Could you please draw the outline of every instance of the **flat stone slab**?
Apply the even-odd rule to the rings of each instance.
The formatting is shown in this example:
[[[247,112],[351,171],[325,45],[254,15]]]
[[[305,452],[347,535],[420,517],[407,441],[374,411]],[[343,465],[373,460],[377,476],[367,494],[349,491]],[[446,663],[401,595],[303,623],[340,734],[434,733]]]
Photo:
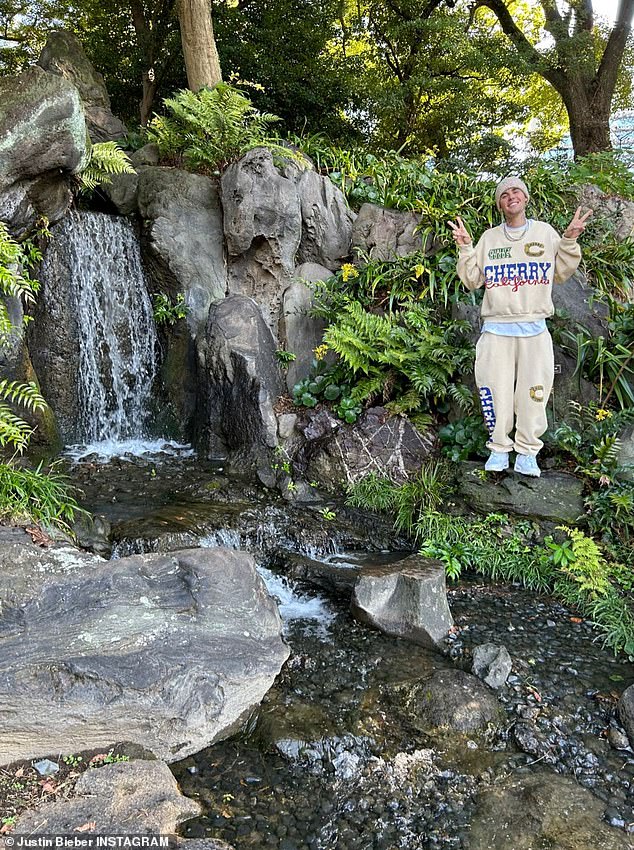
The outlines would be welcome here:
[[[484,479],[481,475],[482,464],[475,462],[464,462],[459,466],[458,485],[460,494],[473,509],[486,513],[498,511],[504,511],[512,514],[563,523],[575,523],[584,512],[583,497],[583,482],[573,475],[561,472],[543,472],[541,478],[533,478],[512,472],[496,475],[489,473]]]
[[[269,595],[250,555],[223,549],[195,549],[166,554],[137,555],[109,562],[94,556],[84,565],[66,552],[61,566],[49,552],[24,543],[24,553],[0,577],[0,764],[53,753],[83,751],[125,740],[140,745],[169,762],[185,757],[238,730],[269,689],[290,652],[281,639],[281,623],[276,604]]]
[[[433,648],[446,636],[453,623],[447,600],[445,570],[441,562],[413,555],[395,564],[381,565],[363,569],[360,573],[353,592],[351,611],[356,618],[373,626],[388,634],[403,638]]]

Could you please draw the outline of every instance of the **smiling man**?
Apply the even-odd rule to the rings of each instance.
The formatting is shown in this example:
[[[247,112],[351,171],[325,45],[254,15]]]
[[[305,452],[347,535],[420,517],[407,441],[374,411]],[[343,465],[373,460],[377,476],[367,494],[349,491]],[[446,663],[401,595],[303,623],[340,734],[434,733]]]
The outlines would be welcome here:
[[[535,457],[544,444],[539,438],[547,428],[546,405],[552,388],[554,369],[552,340],[545,321],[553,314],[552,285],[568,279],[577,269],[582,255],[576,238],[584,231],[591,209],[584,213],[579,207],[561,238],[549,224],[525,217],[530,195],[526,185],[519,177],[507,177],[498,184],[495,195],[496,206],[503,216],[501,225],[486,230],[475,247],[461,219],[449,223],[459,250],[457,274],[470,291],[485,286],[485,292],[481,310],[482,332],[476,347],[475,378],[488,431],[490,455],[485,465],[486,471],[502,471],[508,468],[510,451],[516,451],[514,470],[524,475],[539,477],[541,473]]]

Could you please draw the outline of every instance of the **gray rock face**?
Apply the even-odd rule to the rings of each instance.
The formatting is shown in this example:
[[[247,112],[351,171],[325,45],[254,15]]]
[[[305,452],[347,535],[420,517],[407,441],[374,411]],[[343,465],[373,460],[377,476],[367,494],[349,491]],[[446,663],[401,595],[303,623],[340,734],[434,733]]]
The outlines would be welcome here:
[[[473,654],[472,672],[493,689],[498,689],[504,685],[512,669],[512,660],[505,646],[499,646],[491,643],[478,646],[474,649]]]
[[[2,675],[3,736],[0,742],[0,764],[29,758],[49,752],[73,752],[104,747],[121,740],[139,744],[167,762],[185,757],[236,731],[266,693],[289,653],[280,636],[281,624],[277,608],[257,573],[253,559],[245,554],[219,549],[184,550],[170,555],[143,555],[107,562],[95,557],[79,569],[74,556],[57,563],[29,544],[0,576],[0,667]]]
[[[633,845],[624,833],[602,822],[604,804],[588,790],[583,788],[572,779],[552,773],[541,772],[508,779],[483,792],[480,797],[469,835],[469,850],[533,850],[540,847],[555,850],[627,850]]]
[[[439,728],[443,727],[462,733],[467,733],[485,730],[488,726],[499,724],[501,711],[493,691],[471,674],[456,669],[436,671],[430,678],[419,684],[418,691],[418,709],[424,720],[431,727]]]
[[[259,305],[266,322],[276,336],[281,306],[282,294],[293,278],[296,256],[302,233],[301,205],[295,180],[284,177],[276,170],[270,151],[259,148],[248,152],[240,161],[229,166],[221,178],[221,193],[224,212],[224,229],[228,254],[228,290],[230,294],[252,297]]]
[[[324,486],[336,489],[342,484],[353,484],[372,472],[398,483],[403,483],[411,473],[419,469],[422,463],[430,454],[435,438],[431,432],[420,434],[405,417],[389,415],[384,408],[376,407],[364,411],[355,424],[337,426],[338,420],[329,417],[331,421],[325,429],[317,426],[323,417],[323,412],[308,412],[297,425],[308,441],[301,452],[308,479],[318,479]]]
[[[631,744],[634,748],[634,685],[631,685],[623,692],[618,702],[617,711],[619,719],[627,734]]]
[[[386,260],[404,256],[423,249],[422,237],[413,231],[420,223],[420,217],[417,213],[385,209],[376,205],[365,203],[361,208],[353,226],[352,237],[353,248],[359,249],[373,259]]]
[[[480,512],[508,511],[513,514],[564,523],[574,523],[583,513],[583,481],[568,473],[553,472],[542,473],[542,478],[530,478],[513,472],[506,474],[497,482],[489,475],[484,481],[477,473],[482,467],[478,462],[463,462],[458,469],[458,482],[459,492],[471,507]]]
[[[453,623],[447,600],[445,574],[443,564],[416,555],[394,564],[377,566],[363,569],[357,578],[351,604],[352,613],[357,619],[375,626],[385,633],[401,637],[432,648],[446,636]]]
[[[597,294],[595,290],[589,286],[584,274],[577,273],[561,285],[553,286],[553,302],[556,309],[564,311],[570,322],[581,325],[594,337],[607,334],[608,307],[602,302],[592,300]]]
[[[593,208],[595,217],[598,215],[606,218],[612,223],[617,240],[622,241],[634,234],[634,202],[625,200],[613,195],[607,195],[595,185],[588,185],[583,188],[580,198],[580,203]]]
[[[286,350],[296,354],[296,359],[289,364],[286,377],[287,389],[291,391],[296,383],[307,377],[311,369],[314,351],[322,342],[325,321],[310,315],[310,311],[313,305],[313,293],[311,287],[303,281],[313,282],[327,280],[332,274],[325,266],[314,263],[304,263],[295,269],[295,279],[284,292],[281,321],[279,328],[279,334]]]
[[[331,180],[311,170],[304,170],[297,184],[301,204],[302,226],[302,235],[297,259],[301,263],[317,263],[333,271],[339,268],[344,260],[350,255],[353,223],[356,216],[350,209],[341,190],[334,186]]]
[[[275,354],[276,344],[255,302],[248,297],[232,296],[211,307],[205,340],[200,349],[203,369],[207,382],[205,389],[202,443],[211,454],[228,450],[250,461],[256,460],[265,454],[266,449],[277,446],[277,422],[273,408],[274,401],[284,392],[284,386]]]
[[[124,124],[112,114],[110,101],[102,75],[97,73],[88,59],[81,44],[74,35],[65,31],[58,31],[50,34],[39,58],[38,65],[47,71],[65,78],[77,88],[85,109],[88,129],[92,143],[121,139],[128,133]]]
[[[0,136],[3,140],[0,146],[0,220],[6,221],[15,232],[25,231],[38,217],[45,216],[52,222],[58,220],[68,208],[71,198],[67,179],[79,171],[85,162],[87,144],[84,111],[76,88],[65,80],[34,66],[18,76],[0,78]]]
[[[216,184],[209,178],[172,168],[145,167],[138,176],[138,211],[146,223],[149,245],[149,264],[153,279],[164,282],[164,289],[182,291],[190,311],[187,319],[192,335],[198,337],[204,332],[211,303],[225,298],[227,283],[224,253],[222,212]]]
[[[621,444],[621,448],[619,452],[618,461],[623,470],[619,475],[619,477],[630,481],[634,481],[634,426],[630,426],[624,429],[620,436]]]

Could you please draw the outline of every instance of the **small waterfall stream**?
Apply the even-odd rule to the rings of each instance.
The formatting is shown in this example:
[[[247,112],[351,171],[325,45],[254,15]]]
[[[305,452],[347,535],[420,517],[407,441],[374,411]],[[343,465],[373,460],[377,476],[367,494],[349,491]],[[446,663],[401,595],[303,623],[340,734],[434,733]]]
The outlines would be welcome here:
[[[126,219],[95,212],[79,212],[67,217],[57,232],[53,251],[60,255],[68,271],[80,332],[79,367],[77,376],[79,405],[77,432],[80,442],[122,441],[145,436],[151,391],[155,374],[156,334],[148,291],[137,237],[132,226]]]

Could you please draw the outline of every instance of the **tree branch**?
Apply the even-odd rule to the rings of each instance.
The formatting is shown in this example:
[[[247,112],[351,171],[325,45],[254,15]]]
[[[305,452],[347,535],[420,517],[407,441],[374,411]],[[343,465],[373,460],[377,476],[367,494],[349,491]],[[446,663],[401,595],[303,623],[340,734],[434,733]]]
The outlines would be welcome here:
[[[608,39],[595,79],[594,85],[595,91],[604,91],[613,93],[615,87],[619,69],[623,55],[632,27],[632,20],[634,16],[634,0],[620,0],[615,24]]]

